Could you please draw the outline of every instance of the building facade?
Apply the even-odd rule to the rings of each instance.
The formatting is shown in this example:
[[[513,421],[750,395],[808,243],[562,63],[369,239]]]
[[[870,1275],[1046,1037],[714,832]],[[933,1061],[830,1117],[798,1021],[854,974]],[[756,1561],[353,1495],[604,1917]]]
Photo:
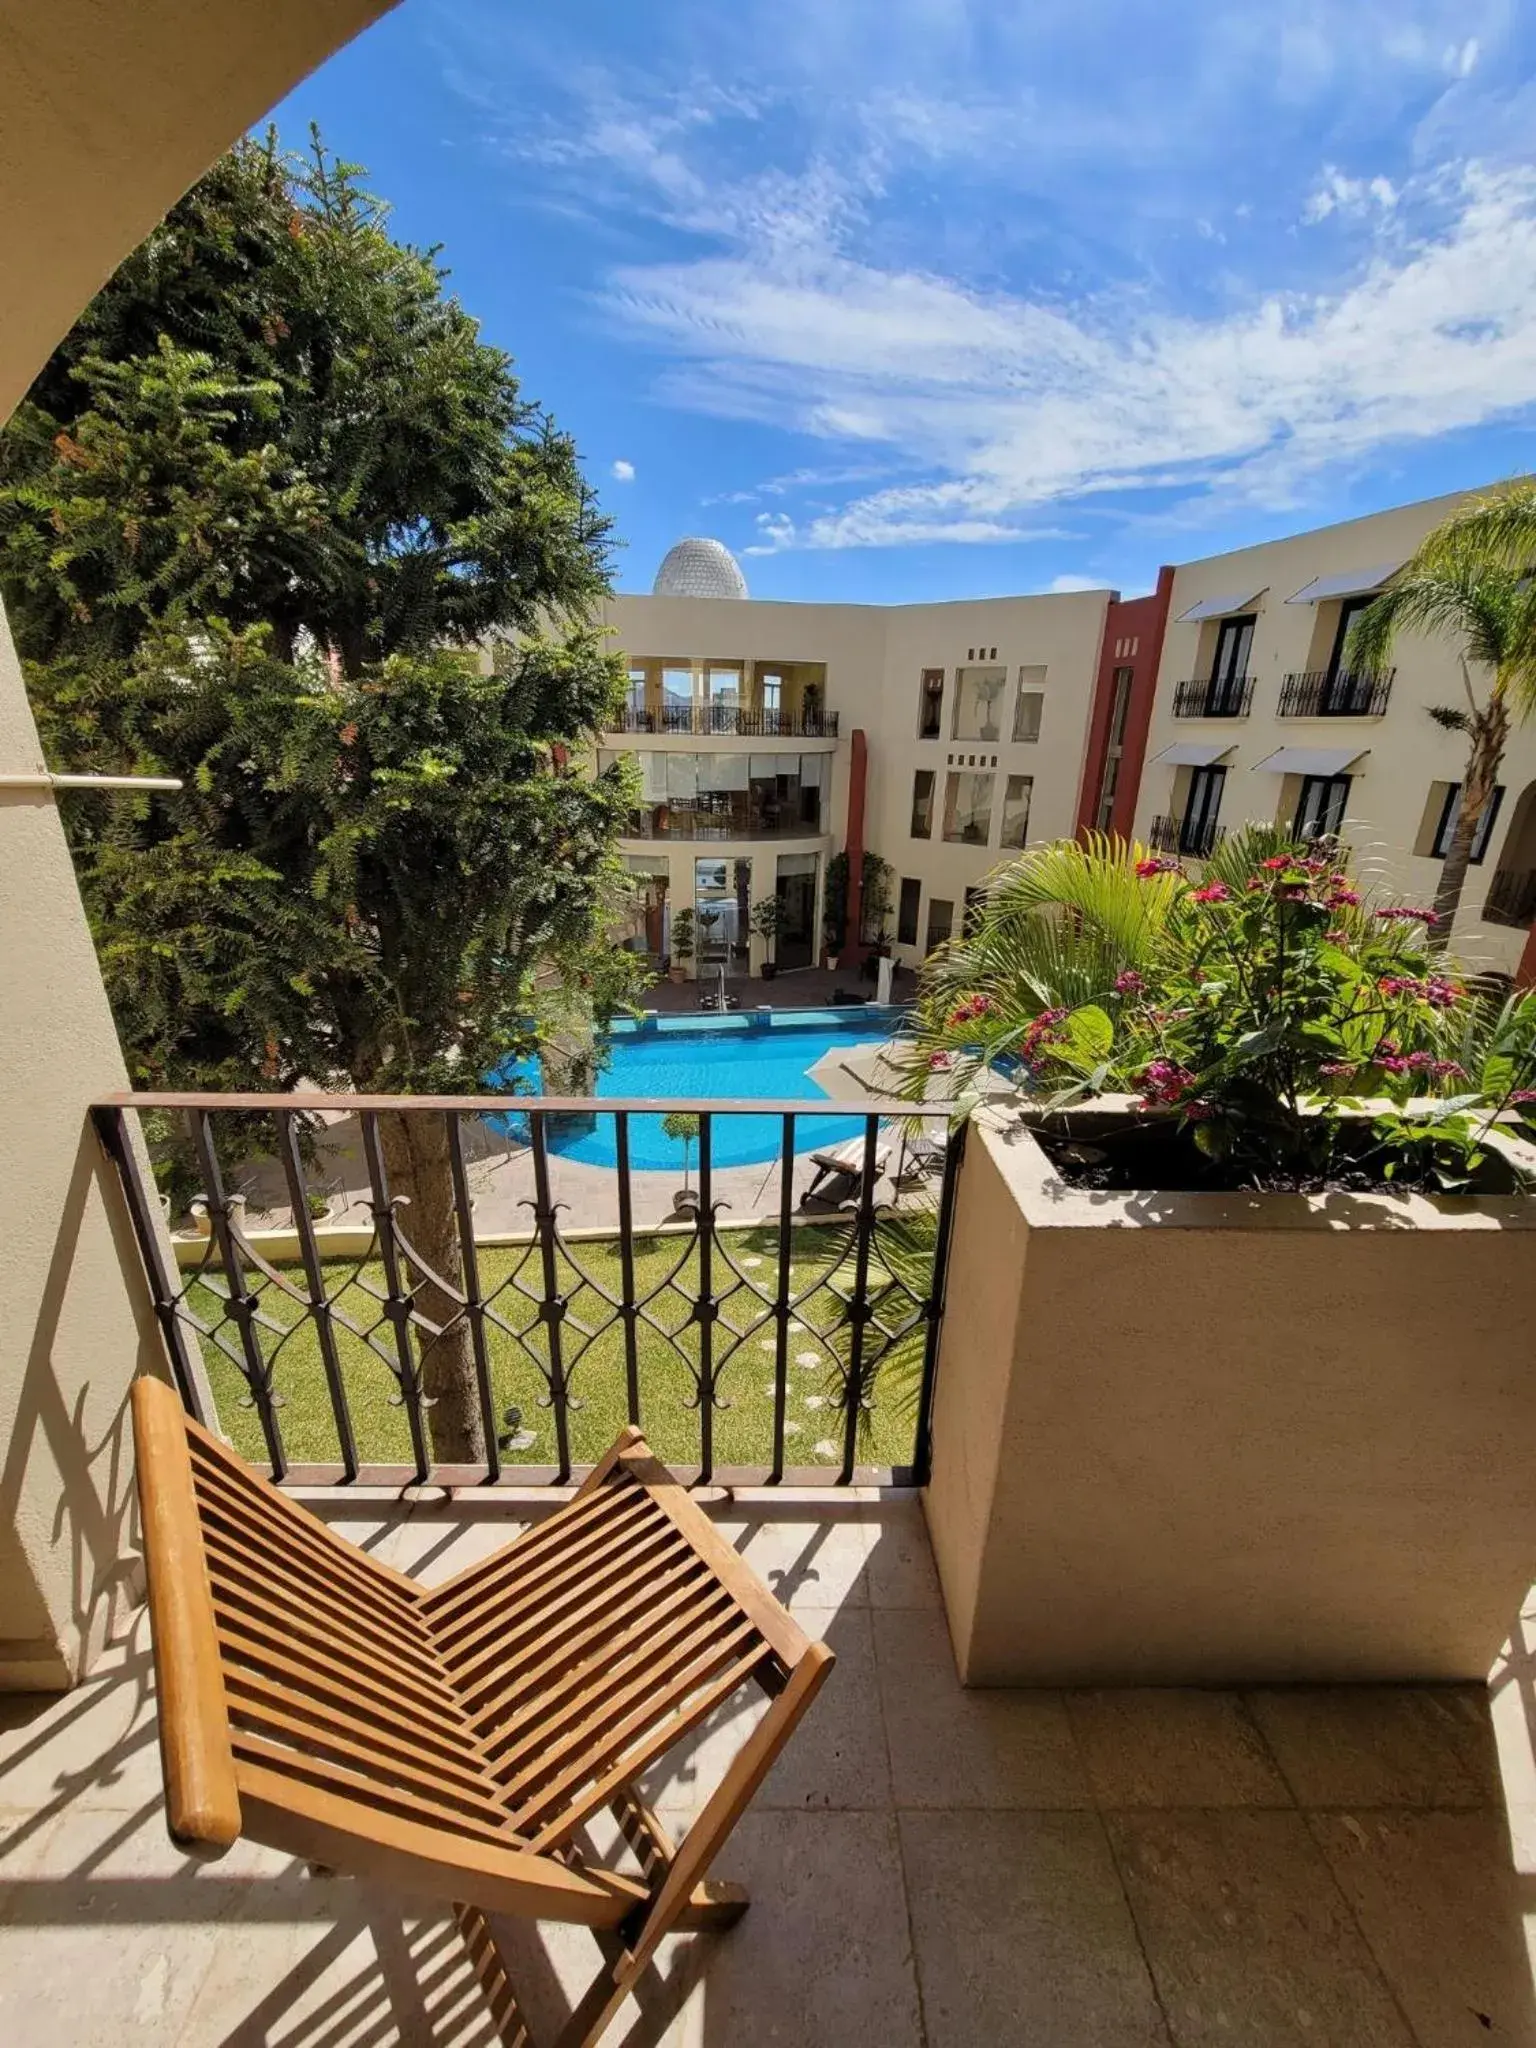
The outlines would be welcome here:
[[[1346,835],[1367,878],[1397,895],[1428,898],[1454,821],[1465,741],[1430,717],[1432,707],[1464,700],[1458,649],[1450,642],[1406,638],[1388,677],[1355,677],[1343,658],[1350,621],[1458,499],[1441,499],[1161,571],[1153,593],[1128,600],[1109,590],[896,606],[756,602],[720,544],[690,539],[670,551],[654,594],[614,596],[605,620],[629,667],[628,698],[598,757],[633,756],[642,790],[622,852],[641,889],[629,943],[696,976],[759,971],[770,948],[751,927],[754,904],[777,903],[776,965],[783,973],[822,962],[829,862],[847,853],[852,898],[843,949],[851,968],[877,940],[910,966],[957,929],[989,873],[1025,845],[1098,828],[1195,859],[1250,819]],[[1454,938],[1472,965],[1514,973],[1536,910],[1536,732],[1515,728],[1499,798],[1480,843]],[[861,904],[857,879],[867,852],[890,866],[889,904]],[[679,964],[673,920],[693,912],[693,956]]]

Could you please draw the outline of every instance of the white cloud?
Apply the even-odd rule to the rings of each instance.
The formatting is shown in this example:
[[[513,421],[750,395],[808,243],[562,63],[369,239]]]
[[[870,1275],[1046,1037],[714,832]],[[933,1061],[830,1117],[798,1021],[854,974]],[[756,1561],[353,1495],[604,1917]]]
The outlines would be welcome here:
[[[636,473],[634,464],[627,459],[619,458],[614,461],[611,466],[611,475],[617,482],[626,483],[634,481]]]
[[[1367,216],[1374,207],[1388,213],[1397,206],[1400,195],[1390,180],[1381,174],[1368,179],[1348,177],[1332,165],[1328,165],[1306,203],[1302,216],[1308,224],[1317,224],[1336,212],[1356,216]]]
[[[1469,77],[1476,66],[1480,53],[1479,38],[1470,36],[1462,45],[1452,45],[1445,50],[1444,67],[1454,78],[1463,79]]]
[[[1089,576],[1072,573],[1064,573],[1055,577],[1049,586],[1049,594],[1068,594],[1097,589],[1105,587],[1099,580]]]
[[[763,527],[759,547],[854,546],[940,538],[1017,539],[1020,520],[1042,505],[1108,491],[1174,486],[1187,496],[1220,480],[1222,491],[1276,508],[1292,503],[1304,479],[1393,445],[1496,421],[1536,402],[1536,169],[1470,169],[1412,191],[1410,205],[1362,186],[1375,240],[1355,276],[1335,291],[1273,293],[1201,316],[1163,311],[1132,295],[1071,302],[969,288],[950,278],[857,260],[826,244],[765,247],[619,271],[608,303],[627,333],[647,335],[677,359],[664,390],[676,403],[888,452],[923,481],[878,489],[805,523],[775,516]]]

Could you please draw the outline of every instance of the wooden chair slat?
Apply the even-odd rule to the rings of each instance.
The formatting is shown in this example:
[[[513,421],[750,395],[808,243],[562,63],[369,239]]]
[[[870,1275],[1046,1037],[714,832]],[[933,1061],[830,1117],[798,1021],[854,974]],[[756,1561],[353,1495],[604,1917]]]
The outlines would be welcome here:
[[[489,1807],[484,1813],[466,1811],[439,1798],[420,1795],[381,1780],[371,1772],[354,1769],[309,1750],[294,1750],[238,1728],[232,1731],[232,1746],[236,1760],[255,1763],[306,1784],[377,1805],[381,1810],[484,1840],[510,1840],[513,1835],[506,1813]]]
[[[727,1601],[701,1619],[696,1608],[683,1605],[664,1618],[659,1616],[627,1653],[607,1656],[595,1665],[571,1672],[559,1686],[522,1710],[507,1731],[497,1730],[498,1736],[512,1736],[490,1744],[495,1774],[507,1785],[521,1784],[527,1771],[540,1768],[571,1736],[607,1703],[628,1692],[644,1693],[681,1658],[684,1662],[702,1644],[730,1633],[739,1612]]]
[[[463,1567],[460,1571],[423,1593],[421,1604],[440,1632],[447,1630],[461,1604],[475,1605],[484,1592],[504,1576],[521,1579],[549,1557],[562,1555],[566,1541],[573,1542],[588,1528],[600,1528],[634,1498],[627,1493],[571,1501],[546,1518],[519,1532],[500,1549]]]
[[[637,1501],[619,1516],[597,1521],[589,1517],[585,1526],[575,1531],[570,1547],[528,1561],[527,1570],[504,1570],[490,1576],[457,1602],[450,1618],[425,1601],[422,1611],[435,1639],[446,1651],[460,1647],[490,1614],[512,1620],[534,1610],[591,1567],[594,1561],[624,1548],[644,1522],[644,1501]]]
[[[398,1748],[371,1740],[363,1741],[311,1713],[297,1713],[231,1684],[231,1726],[239,1732],[268,1738],[284,1747],[338,1760],[381,1782],[392,1782],[491,1821],[505,1812],[494,1779],[472,1778],[449,1768],[439,1768],[434,1760],[400,1755]]]
[[[571,1581],[558,1596],[510,1623],[495,1614],[487,1617],[479,1632],[443,1653],[459,1687],[472,1692],[481,1672],[492,1661],[519,1663],[525,1646],[548,1640],[564,1629],[575,1627],[639,1578],[660,1573],[670,1565],[698,1565],[694,1554],[665,1528],[619,1544],[610,1553],[593,1561],[590,1571]]]
[[[458,1720],[456,1700],[447,1687],[436,1683],[438,1673],[424,1654],[420,1671],[409,1672],[399,1666],[387,1667],[340,1636],[328,1639],[323,1630],[302,1620],[292,1609],[263,1604],[243,1587],[216,1576],[212,1582],[216,1620],[237,1625],[251,1637],[283,1649],[302,1666],[340,1667],[349,1683],[384,1701],[450,1724]]]
[[[200,1510],[205,1536],[216,1535],[236,1553],[260,1562],[264,1567],[352,1618],[356,1623],[392,1643],[418,1645],[430,1638],[420,1611],[361,1596],[350,1581],[317,1567],[303,1552],[277,1544],[247,1504],[236,1505],[228,1499],[200,1496]]]
[[[295,1729],[312,1728],[320,1738],[331,1732],[355,1744],[358,1749],[413,1765],[422,1765],[448,1782],[476,1795],[497,1789],[497,1782],[487,1765],[479,1761],[478,1748],[465,1755],[447,1753],[445,1746],[433,1746],[433,1753],[423,1761],[426,1747],[415,1734],[408,1737],[376,1722],[357,1723],[344,1718],[330,1704],[283,1684],[245,1665],[226,1665],[225,1682],[232,1717],[242,1712],[285,1716]]]
[[[689,1704],[627,1751],[615,1766],[577,1798],[562,1806],[556,1818],[532,1839],[536,1852],[548,1852],[567,1840],[610,1801],[616,1791],[640,1776],[650,1764],[694,1728],[752,1677],[765,1652],[755,1648],[696,1694]],[[514,1814],[514,1825],[523,1833],[521,1813]]]
[[[758,1638],[754,1646],[752,1625],[742,1620],[726,1637],[713,1639],[671,1671],[629,1712],[605,1707],[585,1722],[569,1744],[570,1761],[552,1775],[543,1762],[525,1773],[515,1787],[509,1785],[509,1800],[522,1826],[543,1819],[590,1780],[611,1768],[632,1743],[679,1711],[697,1688],[708,1683],[724,1667],[744,1661],[749,1673],[769,1652]],[[667,1733],[667,1745],[676,1739],[674,1732]]]

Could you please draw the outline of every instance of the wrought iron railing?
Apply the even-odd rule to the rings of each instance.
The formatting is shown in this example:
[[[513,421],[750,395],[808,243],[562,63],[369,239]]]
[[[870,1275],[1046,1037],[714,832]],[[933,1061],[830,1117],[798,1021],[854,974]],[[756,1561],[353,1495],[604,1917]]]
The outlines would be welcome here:
[[[1494,875],[1483,908],[1485,921],[1519,927],[1528,925],[1536,919],[1536,871],[1502,870]]]
[[[1175,687],[1173,708],[1175,716],[1181,718],[1243,718],[1250,714],[1254,685],[1253,677],[1245,675],[1220,679],[1190,679],[1178,682]]]
[[[1147,843],[1155,851],[1180,854],[1198,858],[1205,858],[1226,837],[1226,828],[1208,820],[1196,820],[1166,815],[1153,818],[1147,836]]]
[[[948,1110],[880,1103],[659,1102],[512,1097],[295,1096],[145,1095],[114,1097],[92,1111],[99,1136],[118,1170],[175,1380],[190,1411],[289,1484],[565,1483],[600,1455],[625,1420],[645,1430],[656,1452],[698,1483],[840,1483],[870,1476],[916,1485],[927,1479],[932,1392],[963,1130],[948,1135]],[[428,1259],[407,1197],[390,1184],[383,1124],[421,1120],[412,1144],[443,1147],[451,1250]],[[770,1212],[745,1223],[727,1220],[718,1153],[716,1131],[750,1117],[778,1125],[776,1158],[751,1170],[758,1197],[778,1177]],[[201,1185],[207,1238],[180,1236],[173,1260],[133,1126],[147,1112],[162,1154],[177,1147]],[[637,1221],[680,1169],[637,1170],[634,1144],[652,1157],[659,1111],[692,1113],[696,1206],[673,1221]],[[575,1169],[612,1204],[609,1223],[573,1231],[554,1186],[562,1152],[605,1119],[612,1132],[614,1164],[606,1179],[589,1163]],[[471,1394],[484,1453],[469,1465],[434,1456],[431,1394],[450,1365]],[[352,1226],[320,1226],[310,1211],[320,1149],[350,1141],[360,1181]],[[497,1233],[476,1222],[476,1173],[487,1160],[521,1173],[526,1226]],[[831,1114],[855,1130],[825,1208],[806,1208],[807,1157]],[[262,1230],[230,1175],[252,1178],[281,1193]],[[531,1408],[548,1415],[554,1458],[523,1422]],[[791,1464],[791,1447],[824,1426],[809,1461]]]
[[[657,805],[631,812],[623,830],[628,838],[721,841],[780,838],[816,838],[823,833],[819,802],[814,816],[808,818],[771,806],[723,807],[719,809],[689,808],[679,804]]]
[[[1279,717],[1378,717],[1386,712],[1396,670],[1373,673],[1340,670],[1291,673],[1284,678],[1278,705]]]
[[[839,715],[835,712],[756,709],[726,705],[679,704],[654,707],[627,706],[606,720],[606,729],[615,732],[782,738],[837,738]]]

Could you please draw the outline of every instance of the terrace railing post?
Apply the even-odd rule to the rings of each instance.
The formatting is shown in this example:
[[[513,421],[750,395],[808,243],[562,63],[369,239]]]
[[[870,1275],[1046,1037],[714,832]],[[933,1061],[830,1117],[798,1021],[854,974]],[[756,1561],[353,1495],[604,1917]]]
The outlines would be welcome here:
[[[932,1466],[932,1420],[938,1359],[947,1292],[947,1278],[959,1175],[962,1169],[968,1125],[962,1124],[951,1132],[946,1146],[931,1271],[931,1290],[924,1311],[926,1323],[923,1359],[915,1431],[912,1483],[919,1487],[929,1484]]]
[[[698,1282],[693,1314],[699,1328],[699,1398],[701,1445],[700,1484],[709,1484],[713,1475],[713,1420],[715,1401],[714,1364],[714,1323],[719,1311],[713,1295],[712,1258],[715,1219],[712,1189],[712,1117],[708,1111],[699,1113],[700,1179],[700,1200],[697,1214]]]
[[[793,1207],[794,1149],[795,1116],[785,1113],[782,1132],[778,1270],[774,1309],[776,1330],[772,1467],[768,1478],[773,1485],[782,1482],[785,1465],[785,1431],[788,1395],[788,1345],[791,1308],[791,1243]]]
[[[398,1360],[396,1374],[411,1436],[417,1484],[425,1485],[430,1473],[430,1458],[424,1422],[424,1394],[411,1331],[412,1297],[402,1286],[402,1261],[375,1110],[361,1112],[362,1136],[372,1195],[371,1206],[376,1228],[387,1291],[383,1307],[394,1333]]]
[[[359,1462],[345,1384],[336,1345],[332,1305],[326,1292],[323,1268],[309,1211],[295,1116],[292,1112],[280,1112],[277,1117],[279,1153],[284,1172],[309,1295],[309,1313],[315,1327],[330,1397],[346,1481],[356,1481]]]
[[[562,1326],[568,1304],[560,1289],[555,1209],[551,1197],[546,1116],[542,1110],[530,1111],[530,1129],[535,1181],[535,1219],[542,1264],[542,1298],[537,1311],[547,1330],[548,1381],[555,1426],[558,1464],[557,1484],[568,1483],[572,1469],[568,1411],[569,1397],[563,1358]]]
[[[485,1326],[485,1305],[481,1289],[473,1223],[473,1211],[463,1150],[461,1115],[447,1110],[444,1114],[455,1205],[461,1269],[482,1420],[488,1480],[495,1482],[501,1471],[498,1419],[495,1410]]]
[[[249,1288],[213,1138],[210,1115],[204,1109],[191,1112],[192,1130],[204,1181],[204,1191],[225,1280],[229,1310],[238,1331],[244,1363],[243,1370],[263,1432],[274,1481],[281,1482],[288,1467],[274,1401],[270,1374],[255,1327],[259,1301]]]
[[[865,1133],[855,1239],[855,1267],[852,1297],[847,1310],[851,1329],[848,1379],[845,1391],[844,1441],[840,1483],[851,1484],[856,1462],[858,1431],[864,1396],[865,1329],[871,1315],[868,1297],[868,1265],[874,1225],[874,1206],[879,1120],[875,1113],[865,1117]]]
[[[627,1414],[631,1426],[642,1427],[641,1397],[639,1377],[636,1288],[634,1262],[632,1188],[629,1145],[629,1117],[626,1111],[617,1111],[614,1116],[618,1194],[621,1295],[620,1311],[622,1319],[625,1360]]]
[[[147,1182],[126,1122],[126,1112],[119,1107],[97,1106],[90,1112],[97,1137],[116,1169],[140,1253],[156,1317],[166,1349],[176,1387],[188,1412],[207,1428],[214,1422],[202,1395],[200,1366],[178,1313],[179,1286],[168,1264],[155,1221],[154,1207],[158,1199],[152,1184]]]

